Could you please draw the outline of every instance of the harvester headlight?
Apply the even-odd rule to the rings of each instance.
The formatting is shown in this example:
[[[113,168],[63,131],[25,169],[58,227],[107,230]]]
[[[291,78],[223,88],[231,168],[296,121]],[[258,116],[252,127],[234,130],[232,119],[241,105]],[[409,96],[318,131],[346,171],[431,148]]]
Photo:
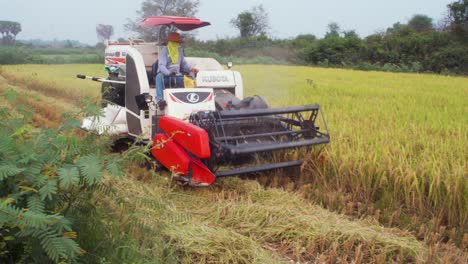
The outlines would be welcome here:
[[[144,99],[146,103],[151,103],[153,101],[153,97],[151,95],[147,94],[145,94]]]

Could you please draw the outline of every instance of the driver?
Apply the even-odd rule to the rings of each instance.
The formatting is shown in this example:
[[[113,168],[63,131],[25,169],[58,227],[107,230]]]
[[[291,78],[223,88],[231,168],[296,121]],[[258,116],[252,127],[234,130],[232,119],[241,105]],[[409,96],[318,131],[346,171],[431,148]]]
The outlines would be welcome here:
[[[171,31],[167,39],[167,46],[162,48],[159,54],[158,70],[155,78],[156,86],[156,100],[160,109],[164,109],[167,103],[163,99],[163,92],[164,88],[183,88],[184,86],[182,72],[198,73],[198,69],[190,66],[185,59],[182,46],[180,45],[183,41],[180,34]]]

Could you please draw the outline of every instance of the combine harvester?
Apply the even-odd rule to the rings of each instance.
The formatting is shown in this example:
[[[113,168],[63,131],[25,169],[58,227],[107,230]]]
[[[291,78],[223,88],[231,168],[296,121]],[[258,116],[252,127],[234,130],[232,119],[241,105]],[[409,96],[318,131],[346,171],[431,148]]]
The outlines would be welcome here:
[[[130,43],[109,43],[106,49],[106,67],[110,73],[107,79],[78,75],[79,78],[89,78],[103,83],[103,98],[111,102],[103,105],[103,118],[87,117],[83,122],[83,128],[88,130],[124,138],[137,138],[146,142],[152,141],[152,148],[151,152],[155,159],[172,172],[173,177],[180,182],[194,186],[206,186],[212,184],[217,177],[243,174],[301,165],[304,160],[298,159],[276,162],[272,162],[276,151],[297,149],[303,147],[309,150],[314,145],[329,143],[329,135],[323,115],[318,104],[285,108],[269,108],[265,100],[258,96],[243,98],[243,87],[242,78],[239,72],[231,70],[232,64],[228,64],[228,70],[224,69],[217,61],[211,58],[186,57],[188,63],[200,70],[195,79],[195,88],[166,88],[163,93],[168,106],[161,110],[153,100],[155,96],[154,78],[155,74],[153,64],[157,61],[159,51],[163,45],[160,41],[150,43],[131,39]],[[160,36],[174,30],[187,31],[206,26],[211,24],[195,18],[160,16],[146,18],[142,23],[143,27],[160,26]],[[260,160],[270,160],[269,164],[258,164]],[[317,126],[319,119],[324,130]]]

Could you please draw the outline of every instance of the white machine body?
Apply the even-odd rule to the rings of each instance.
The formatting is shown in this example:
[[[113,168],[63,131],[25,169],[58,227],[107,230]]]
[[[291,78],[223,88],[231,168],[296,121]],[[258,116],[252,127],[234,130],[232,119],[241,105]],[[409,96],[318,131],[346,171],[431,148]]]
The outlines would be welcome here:
[[[184,89],[164,89],[164,97],[167,103],[165,110],[165,115],[167,115],[181,119],[188,122],[190,116],[193,112],[206,111],[216,111],[213,89],[209,88],[186,88]]]
[[[128,129],[126,119],[126,112],[125,108],[114,104],[109,104],[108,106],[102,109],[102,116],[92,117],[86,117],[83,121],[82,128],[90,131],[94,131],[100,135],[104,134],[119,135],[128,135]]]
[[[155,98],[157,89],[151,84],[148,78],[153,78],[152,65],[156,60],[161,46],[155,43],[133,42],[129,44],[109,44],[106,49],[105,66],[114,65],[120,68],[120,76],[125,78],[125,107],[111,104],[102,109],[102,118],[88,117],[83,120],[82,128],[101,134],[106,134],[124,137],[138,137],[145,141],[150,140],[155,125],[153,117],[168,115],[188,121],[191,112],[208,111],[216,110],[215,103],[216,89],[228,91],[243,100],[243,85],[242,78],[239,72],[231,70],[225,70],[219,62],[212,58],[186,57],[187,62],[193,67],[199,69],[195,82],[196,88],[186,88],[164,89],[164,98],[168,106],[163,111],[159,110],[154,103],[150,103],[148,110],[142,110],[134,98],[143,94],[148,94]]]

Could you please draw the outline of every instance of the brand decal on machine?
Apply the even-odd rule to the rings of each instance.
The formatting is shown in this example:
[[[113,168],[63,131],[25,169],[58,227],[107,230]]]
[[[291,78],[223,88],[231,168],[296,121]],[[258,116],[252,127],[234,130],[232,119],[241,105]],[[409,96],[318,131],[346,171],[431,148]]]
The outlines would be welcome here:
[[[213,99],[213,96],[211,92],[173,92],[175,93],[171,93],[172,99],[176,102],[180,102],[192,104],[203,103],[201,102],[209,101]]]
[[[191,93],[187,94],[187,101],[189,101],[191,103],[197,103],[199,100],[200,99],[198,94],[196,93]]]
[[[205,82],[227,82],[229,81],[227,76],[202,76],[202,81]]]

